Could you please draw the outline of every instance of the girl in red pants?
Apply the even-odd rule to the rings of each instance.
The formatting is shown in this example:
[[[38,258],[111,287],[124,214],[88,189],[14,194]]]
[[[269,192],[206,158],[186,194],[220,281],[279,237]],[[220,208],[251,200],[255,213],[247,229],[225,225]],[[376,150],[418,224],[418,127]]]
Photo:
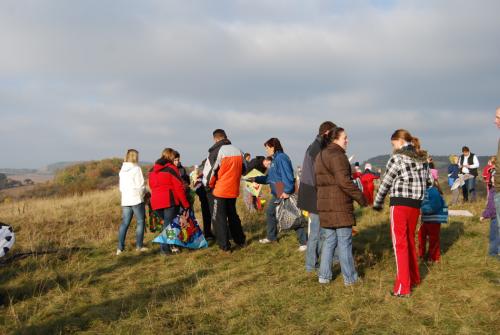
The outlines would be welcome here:
[[[390,192],[391,233],[396,262],[397,272],[393,290],[391,294],[398,297],[410,297],[411,288],[420,284],[420,279],[417,256],[415,246],[415,231],[420,213],[420,209],[427,186],[431,184],[426,160],[428,154],[421,149],[419,140],[411,135],[407,130],[400,129],[395,131],[391,137],[391,142],[394,152],[387,164],[386,171],[384,175],[373,206],[374,210],[382,210],[385,196]]]
[[[440,231],[441,223],[447,223],[448,219],[448,209],[444,200],[442,194],[438,181],[434,179],[434,184],[426,192],[424,200],[422,204],[421,211],[422,213],[421,224],[418,235],[419,245],[419,258],[425,261],[426,255],[426,249],[427,239],[429,240],[428,257],[427,259],[432,262],[438,262],[440,259]]]

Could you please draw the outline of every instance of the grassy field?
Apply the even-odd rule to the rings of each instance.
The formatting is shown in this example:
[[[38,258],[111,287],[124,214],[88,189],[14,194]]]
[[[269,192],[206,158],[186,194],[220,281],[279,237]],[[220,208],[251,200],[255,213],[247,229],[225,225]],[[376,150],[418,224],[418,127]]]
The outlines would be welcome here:
[[[410,299],[396,299],[389,295],[395,272],[387,213],[374,213],[369,208],[359,212],[358,235],[354,239],[356,262],[363,283],[345,289],[338,265],[334,269],[334,282],[321,287],[315,275],[304,273],[304,254],[298,252],[294,234],[285,235],[276,245],[259,245],[257,239],[264,236],[265,222],[261,215],[246,213],[239,204],[241,216],[250,245],[229,255],[219,252],[216,247],[164,257],[150,243],[154,235],[148,232],[144,238],[151,250],[141,254],[128,250],[119,257],[115,256],[117,231],[120,221],[119,194],[115,189],[90,193],[83,196],[54,199],[27,200],[0,205],[0,220],[12,224],[16,231],[17,243],[12,253],[32,251],[35,255],[0,265],[0,292],[5,304],[0,308],[0,333],[19,334],[61,334],[76,333],[99,334],[330,334],[343,333],[366,334],[494,334],[500,327],[500,262],[487,256],[489,222],[480,223],[478,218],[454,218],[442,228],[442,262],[431,266],[420,264],[423,282]],[[484,205],[482,200],[476,204],[464,206],[478,215]],[[126,239],[129,250],[133,250],[134,226]],[[44,250],[58,251],[50,254],[35,253]]]

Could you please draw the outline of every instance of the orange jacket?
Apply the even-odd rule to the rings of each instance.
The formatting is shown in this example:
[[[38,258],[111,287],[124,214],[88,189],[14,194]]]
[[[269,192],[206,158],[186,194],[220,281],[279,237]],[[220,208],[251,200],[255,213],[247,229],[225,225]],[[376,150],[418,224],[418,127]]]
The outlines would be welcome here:
[[[205,186],[209,188],[214,196],[222,198],[236,198],[239,196],[240,188],[240,182],[244,169],[243,156],[241,151],[231,144],[229,140],[225,139],[218,142],[209,149],[209,156],[205,163],[203,175],[203,182]]]

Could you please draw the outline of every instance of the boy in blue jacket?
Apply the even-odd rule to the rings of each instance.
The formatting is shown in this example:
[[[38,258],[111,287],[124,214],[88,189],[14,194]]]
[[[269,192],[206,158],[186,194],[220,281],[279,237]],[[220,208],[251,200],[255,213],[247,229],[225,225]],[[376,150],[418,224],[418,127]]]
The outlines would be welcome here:
[[[448,208],[444,200],[438,181],[434,180],[433,185],[427,189],[421,208],[422,217],[421,218],[421,224],[418,235],[419,245],[419,258],[424,260],[426,255],[426,250],[427,238],[429,241],[428,260],[432,262],[438,262],[440,259],[440,228],[442,223],[448,223]]]

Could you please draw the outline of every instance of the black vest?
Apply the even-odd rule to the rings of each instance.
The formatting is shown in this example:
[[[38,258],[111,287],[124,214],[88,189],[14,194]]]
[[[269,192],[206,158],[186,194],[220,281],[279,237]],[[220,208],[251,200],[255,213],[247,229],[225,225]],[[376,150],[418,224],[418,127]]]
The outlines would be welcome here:
[[[475,155],[472,153],[470,153],[468,158],[467,163],[469,165],[473,165],[474,163],[474,159]],[[476,177],[478,176],[478,170],[477,168],[471,169],[473,168],[468,168],[470,174]],[[465,155],[461,155],[460,158],[460,165],[463,166],[465,157],[463,156]]]

